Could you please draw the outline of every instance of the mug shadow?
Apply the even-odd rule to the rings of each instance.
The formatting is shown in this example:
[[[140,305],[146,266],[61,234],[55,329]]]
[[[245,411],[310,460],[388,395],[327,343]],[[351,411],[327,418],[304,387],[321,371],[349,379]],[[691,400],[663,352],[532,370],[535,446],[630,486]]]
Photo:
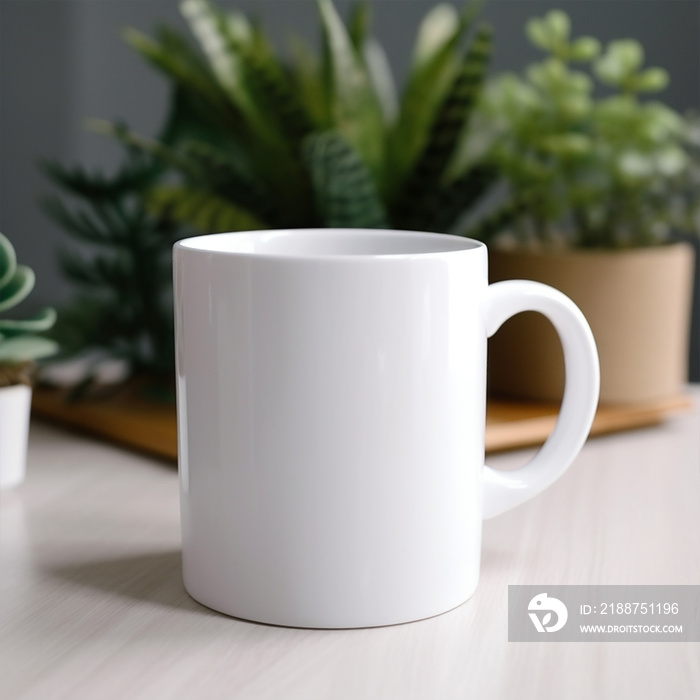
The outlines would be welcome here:
[[[179,550],[152,552],[142,554],[95,559],[45,567],[46,574],[79,587],[85,587],[111,596],[150,604],[173,610],[189,612],[221,620],[239,620],[262,628],[279,626],[233,618],[202,605],[189,596],[182,581],[182,556]],[[509,568],[509,553],[489,548],[483,548],[481,563],[482,572],[499,573]]]
[[[47,567],[47,573],[73,585],[85,587],[114,596],[148,603],[176,610],[184,610],[218,618],[227,617],[198,603],[186,592],[182,579],[182,556],[180,550],[173,550],[89,560]]]

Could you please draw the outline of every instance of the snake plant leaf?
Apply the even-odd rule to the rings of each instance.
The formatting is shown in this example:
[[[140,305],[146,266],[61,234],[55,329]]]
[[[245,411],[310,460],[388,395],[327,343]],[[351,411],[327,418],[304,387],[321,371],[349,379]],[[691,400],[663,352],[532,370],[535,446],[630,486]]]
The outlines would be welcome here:
[[[445,44],[449,43],[456,34],[459,26],[459,13],[453,4],[441,3],[432,8],[425,16],[418,30],[413,51],[413,70],[418,69],[431,61]]]
[[[459,46],[472,24],[475,14],[475,4],[467,5],[461,15],[456,14],[452,6],[441,4],[432,9],[425,17],[419,29],[412,66],[402,95],[398,119],[389,136],[388,171],[392,174],[387,189],[391,199],[409,173],[427,143],[435,116],[460,68]]]
[[[13,246],[9,240],[4,235],[0,233],[0,289],[14,276],[17,266],[16,254]]]
[[[309,114],[285,71],[269,45],[265,36],[259,29],[254,34],[255,41],[247,44],[242,42],[236,45],[239,54],[244,63],[244,69],[248,84],[265,114],[273,121],[277,131],[286,135],[292,150],[296,149],[303,138],[313,131],[315,127]]]
[[[285,146],[273,113],[265,102],[261,102],[252,86],[249,63],[253,54],[252,49],[255,37],[254,29],[244,14],[236,11],[223,12],[205,0],[184,0],[180,6],[182,14],[200,45],[221,88],[244,117],[251,136],[268,150],[265,156],[275,158],[284,157]],[[264,79],[269,80],[269,65]],[[258,73],[262,62],[258,59],[257,65]]]
[[[317,208],[323,224],[328,227],[353,228],[388,228],[388,219],[373,179],[366,165],[352,146],[340,134],[333,132],[323,132],[306,137],[303,148],[311,174]]]
[[[181,5],[181,10],[226,95],[245,120],[241,136],[250,158],[284,208],[293,210],[294,203],[304,198],[304,180],[296,147],[291,147],[280,128],[275,115],[260,96],[264,91],[250,83],[255,80],[240,49],[256,46],[256,32],[245,16],[239,12],[224,12],[203,0],[185,0]]]
[[[362,0],[354,5],[348,24],[348,33],[352,43],[358,55],[361,55],[365,44],[369,37],[369,31],[371,23],[371,9],[367,0]]]
[[[35,275],[32,269],[24,265],[17,265],[15,272],[11,279],[0,289],[0,311],[4,311],[15,306],[25,299],[35,286]]]
[[[4,339],[0,344],[0,363],[16,363],[37,360],[55,354],[59,349],[58,343],[50,339],[33,335],[24,335],[12,338]]]
[[[398,94],[394,78],[388,58],[381,44],[375,39],[371,37],[364,43],[363,57],[371,82],[381,108],[385,125],[389,127],[395,123],[399,112]]]
[[[53,326],[56,320],[57,316],[55,309],[47,307],[31,318],[25,319],[0,319],[0,334],[4,337],[9,337],[30,332],[39,332],[48,330]]]
[[[469,211],[472,206],[484,196],[487,192],[498,180],[498,173],[494,167],[486,165],[477,165],[455,180],[432,190],[429,196],[424,197],[422,205],[411,220],[402,224],[413,230],[418,230],[444,232],[450,232],[465,212]]]
[[[199,140],[206,141],[226,150],[230,156],[233,150],[240,161],[245,162],[244,152],[232,132],[234,132],[235,115],[227,115],[225,121],[219,121],[216,115],[208,107],[206,102],[200,99],[197,94],[181,85],[174,83],[171,87],[167,115],[155,140],[175,148],[179,143],[190,140]]]
[[[316,54],[305,40],[293,34],[290,38],[289,47],[291,58],[290,72],[301,99],[306,106],[315,123],[324,128],[329,128],[331,120],[330,113],[330,101],[327,94],[322,72],[321,63]]]
[[[182,154],[190,159],[193,168],[197,168],[199,174],[191,184],[206,183],[213,193],[248,211],[261,221],[265,221],[271,225],[277,223],[282,226],[284,222],[275,220],[278,212],[262,184],[258,180],[239,168],[237,162],[228,158],[225,152],[219,150],[205,142],[191,141],[183,144]]]
[[[169,77],[177,84],[185,87],[191,90],[207,103],[209,108],[219,113],[221,121],[230,120],[231,110],[227,103],[225,94],[215,80],[209,78],[210,72],[206,65],[203,69],[190,61],[189,54],[179,50],[174,51],[136,29],[130,28],[123,33],[125,41],[146,59],[149,63]]]
[[[451,159],[455,153],[465,127],[475,106],[483,84],[490,56],[492,35],[490,27],[484,25],[478,31],[465,56],[460,69],[443,103],[440,107],[432,126],[429,139],[409,178],[405,182],[396,201],[396,221],[399,226],[412,229],[425,227],[424,221],[432,219],[432,215],[422,209],[430,210],[435,206],[431,201],[436,183],[443,180]]]
[[[159,42],[134,29],[127,29],[124,34],[126,41],[148,61],[172,80],[175,88],[170,114],[163,135],[163,140],[168,143],[176,143],[178,138],[195,136],[208,138],[214,135],[214,142],[226,141],[226,145],[230,148],[242,142],[230,137],[232,130],[239,133],[249,131],[250,124],[247,118],[231,100],[217,80],[209,65],[190,45],[187,41],[171,30],[164,28],[158,34]],[[92,120],[92,128],[107,134],[107,122]],[[261,154],[259,149],[253,153],[258,163],[265,164],[269,160],[265,151]],[[260,137],[243,139],[243,143],[249,145],[258,143]],[[255,118],[252,125],[261,123]],[[112,129],[112,136],[118,136]]]
[[[344,24],[330,0],[317,0],[322,23],[324,45],[325,73],[330,101],[330,109],[335,127],[347,140],[364,160],[375,178],[381,182],[384,159],[384,131],[382,111],[363,61],[355,50]]]
[[[164,24],[156,29],[156,39],[163,52],[177,58],[183,72],[187,79],[175,84],[180,85],[184,84],[195,94],[200,96],[206,106],[209,121],[215,120],[224,126],[231,124],[233,113],[224,90],[220,84],[205,55],[200,51],[184,36],[177,31]]]
[[[159,44],[164,50],[177,56],[192,73],[200,74],[200,79],[208,82],[210,88],[217,87],[216,77],[205,55],[197,50],[193,44],[184,35],[167,25],[159,25],[156,30],[156,37]]]
[[[141,149],[160,159],[182,174],[194,189],[212,188],[214,197],[209,205],[211,212],[216,208],[221,210],[222,224],[229,221],[233,226],[240,217],[242,222],[248,221],[245,215],[224,215],[221,206],[214,207],[213,201],[220,198],[230,200],[233,208],[249,211],[253,218],[249,220],[250,229],[265,227],[261,222],[273,223],[279,212],[272,205],[272,199],[266,191],[264,185],[241,161],[237,152],[231,159],[228,150],[219,150],[206,142],[190,140],[181,144],[179,149],[152,139],[145,138],[131,131],[116,128],[110,122],[101,122],[95,126],[103,133],[111,135],[130,146]],[[156,214],[168,210],[170,218],[180,223],[193,224],[193,214],[185,207],[187,214],[183,219],[178,208],[174,209],[175,199],[160,200],[158,194],[150,197],[149,211]],[[300,199],[296,199],[296,210],[303,209]],[[279,204],[285,201],[282,196],[274,199]],[[296,191],[300,190],[302,184],[296,183]],[[203,224],[204,218],[195,227],[202,231],[199,224]],[[245,227],[234,230],[249,230]],[[211,225],[212,219],[206,219]]]
[[[224,198],[216,195],[209,191],[181,186],[162,186],[152,190],[147,199],[148,207],[161,216],[168,216],[178,222],[192,227],[201,233],[225,232],[264,229],[270,227],[252,213]]]
[[[355,51],[364,64],[370,81],[383,115],[385,125],[391,125],[395,120],[398,113],[398,98],[393,75],[387,56],[381,44],[370,35],[371,15],[370,5],[367,0],[363,0],[354,5],[348,25],[348,32]]]
[[[210,113],[196,95],[180,86],[174,86],[170,100],[169,112],[164,127],[155,141],[177,152],[181,148],[184,155],[187,155],[188,145],[192,143],[207,144],[229,163],[243,179],[256,180],[257,167],[238,135],[239,131],[230,121],[222,125],[212,119]],[[154,160],[162,160],[155,156]],[[174,166],[176,170],[182,168]]]
[[[259,116],[257,108],[252,99],[245,83],[244,67],[240,57],[232,48],[230,42],[231,32],[239,41],[249,39],[252,35],[252,29],[244,15],[239,13],[231,14],[231,22],[227,21],[224,14],[204,0],[184,0],[180,6],[181,13],[189,25],[209,63],[211,69],[222,89],[238,108],[254,120]]]

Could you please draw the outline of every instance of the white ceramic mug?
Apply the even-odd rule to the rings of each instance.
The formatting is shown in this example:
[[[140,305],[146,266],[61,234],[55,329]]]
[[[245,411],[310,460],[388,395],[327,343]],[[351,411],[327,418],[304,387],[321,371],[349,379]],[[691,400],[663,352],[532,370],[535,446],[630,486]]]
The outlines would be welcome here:
[[[546,488],[572,463],[587,437],[597,404],[599,381],[597,353],[590,329],[578,308],[560,292],[536,282],[510,281],[488,286],[486,246],[479,242],[450,235],[380,230],[302,229],[207,235],[182,241],[175,245],[177,378],[184,583],[191,596],[209,607],[240,618],[281,625],[322,628],[350,628],[400,623],[444,613],[466,601],[476,589],[479,571],[482,520],[512,508]],[[499,473],[484,466],[486,341],[509,316],[524,310],[542,311],[558,329],[563,345],[568,378],[556,430],[532,461],[513,473]]]

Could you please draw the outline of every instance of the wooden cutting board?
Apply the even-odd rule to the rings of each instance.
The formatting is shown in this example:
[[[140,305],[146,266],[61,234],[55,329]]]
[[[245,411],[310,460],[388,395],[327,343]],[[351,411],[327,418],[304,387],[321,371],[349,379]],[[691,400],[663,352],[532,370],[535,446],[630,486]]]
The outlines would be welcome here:
[[[33,402],[34,415],[114,442],[170,460],[177,459],[177,431],[175,405],[147,401],[128,388],[103,399],[91,398],[69,403],[63,390],[39,388],[34,391]],[[508,401],[494,398],[488,400],[486,434],[486,452],[495,452],[542,444],[555,426],[559,405]],[[672,398],[649,403],[631,405],[601,406],[598,411],[590,434],[597,435],[653,425],[661,422],[671,414],[689,409],[692,404],[689,396],[680,395]]]

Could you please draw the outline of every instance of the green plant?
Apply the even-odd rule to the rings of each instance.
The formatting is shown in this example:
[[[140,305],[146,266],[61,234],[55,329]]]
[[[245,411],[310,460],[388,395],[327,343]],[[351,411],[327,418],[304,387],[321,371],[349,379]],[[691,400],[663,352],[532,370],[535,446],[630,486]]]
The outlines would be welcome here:
[[[504,173],[515,196],[527,196],[529,204],[509,229],[522,241],[535,240],[545,244],[562,243],[582,247],[619,247],[648,245],[665,242],[673,228],[685,228],[689,213],[672,204],[669,188],[682,188],[689,175],[688,124],[680,114],[658,101],[640,99],[642,94],[658,92],[668,84],[668,74],[660,68],[643,68],[644,50],[636,40],[611,41],[603,52],[600,43],[592,37],[570,38],[570,20],[564,12],[555,9],[542,18],[529,20],[525,30],[532,44],[548,53],[547,58],[528,67],[523,77],[512,74],[501,75],[488,86],[479,109],[479,118],[491,129],[487,160]],[[598,96],[594,79],[608,90],[606,95]],[[574,63],[587,67],[587,72],[574,68]]]
[[[687,166],[677,176],[665,178],[656,183],[651,196],[660,199],[664,199],[669,209],[672,223],[677,231],[696,235],[700,230],[700,114],[691,111],[684,115],[685,127],[683,133],[682,147],[688,159]]]
[[[146,212],[143,193],[160,175],[163,169],[138,149],[128,148],[124,165],[112,176],[86,172],[82,167],[67,168],[52,162],[43,163],[44,173],[82,204],[69,206],[57,196],[46,197],[43,202],[45,211],[82,245],[81,253],[74,247],[61,250],[59,259],[63,273],[81,290],[75,301],[63,310],[52,336],[60,342],[64,354],[71,355],[87,347],[127,360],[133,373],[170,376],[174,370],[172,303],[169,292],[171,274],[170,249],[176,238],[176,230],[172,223]]]
[[[64,253],[61,262],[64,273],[84,291],[74,304],[63,312],[55,335],[69,351],[92,346],[129,360],[135,372],[173,373],[169,258],[172,242],[189,234],[269,228],[328,227],[390,227],[487,235],[518,209],[506,207],[479,222],[479,230],[467,230],[463,218],[498,179],[494,168],[464,155],[464,144],[490,58],[491,30],[485,25],[471,31],[478,8],[472,3],[460,13],[449,3],[432,7],[419,26],[409,75],[400,98],[383,49],[370,34],[369,5],[357,4],[346,27],[330,0],[316,0],[322,27],[322,48],[317,52],[299,38],[292,39],[290,59],[280,58],[260,25],[236,10],[225,10],[202,0],[184,0],[180,8],[196,42],[163,25],[153,38],[131,29],[124,34],[127,41],[168,79],[172,88],[169,113],[157,139],[142,137],[124,126],[94,120],[91,127],[122,142],[127,155],[124,167],[112,177],[49,163],[43,167],[51,179],[83,204],[76,207],[55,196],[45,200],[45,211],[76,239],[93,247],[92,253]]]
[[[54,341],[36,334],[50,329],[56,319],[56,310],[47,307],[34,316],[26,319],[5,318],[4,313],[24,300],[34,288],[35,278],[33,270],[25,265],[18,265],[13,245],[4,235],[0,234],[0,315],[0,386],[7,386],[21,383],[30,385],[30,369],[35,360],[54,354],[59,348]]]
[[[197,47],[168,27],[161,28],[154,39],[131,29],[125,35],[130,44],[171,81],[174,90],[171,117],[161,139],[153,141],[100,122],[95,127],[151,154],[178,178],[152,187],[145,197],[151,210],[197,232],[309,226],[388,227],[456,232],[462,217],[489,189],[498,177],[493,167],[456,159],[485,77],[491,48],[491,30],[485,26],[478,28],[465,50],[464,43],[474,21],[475,8],[468,5],[460,15],[452,5],[439,4],[426,15],[419,29],[410,72],[400,100],[382,47],[369,35],[369,5],[357,4],[347,28],[329,0],[316,0],[323,30],[320,55],[298,38],[292,43],[292,61],[283,60],[273,49],[262,27],[236,11],[226,11],[203,0],[185,0],[180,8],[197,42]]]

